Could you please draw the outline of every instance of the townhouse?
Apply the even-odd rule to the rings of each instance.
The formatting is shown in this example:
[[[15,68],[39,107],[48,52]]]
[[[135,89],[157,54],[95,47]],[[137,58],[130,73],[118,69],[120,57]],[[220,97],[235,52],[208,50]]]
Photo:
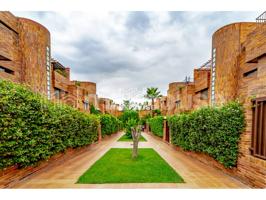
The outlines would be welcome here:
[[[266,187],[266,103],[266,26],[265,19],[263,23],[235,23],[227,25],[221,28],[214,33],[212,39],[212,56],[211,79],[211,90],[210,105],[220,105],[229,101],[237,99],[243,103],[245,111],[246,127],[242,134],[239,143],[239,157],[235,174],[252,185],[260,187]]]
[[[170,115],[194,110],[204,106],[218,106],[233,100],[239,100],[244,106],[246,123],[246,127],[242,134],[239,143],[239,155],[236,169],[224,170],[238,177],[250,185],[265,188],[266,186],[266,12],[257,18],[257,22],[243,22],[230,24],[220,28],[213,34],[212,39],[211,60],[206,63],[201,67],[194,69],[194,82],[180,82],[170,83],[167,95],[167,114]]]
[[[51,58],[50,32],[42,25],[32,20],[18,17],[9,12],[0,12],[0,79],[3,79],[26,85],[33,91],[41,94],[50,100],[59,103],[65,103],[85,112],[90,112],[90,105],[94,105],[97,110],[99,108],[99,104],[96,89],[96,83],[85,81],[70,81],[70,68],[65,66],[55,59]],[[118,112],[118,105],[114,106],[113,105],[110,113],[114,113]]]

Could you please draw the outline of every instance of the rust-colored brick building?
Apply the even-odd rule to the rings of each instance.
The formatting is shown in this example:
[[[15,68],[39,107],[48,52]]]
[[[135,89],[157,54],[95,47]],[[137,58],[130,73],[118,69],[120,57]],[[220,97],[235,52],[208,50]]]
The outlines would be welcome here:
[[[167,113],[167,109],[168,111],[167,106],[167,96],[161,96],[163,97],[158,98],[155,100],[154,109],[156,109],[160,110],[162,115],[166,115]]]
[[[174,113],[187,112],[192,110],[193,108],[193,97],[195,93],[195,86],[194,82],[185,82],[184,86],[179,88],[179,90],[177,94],[176,103],[176,107]]]
[[[96,83],[84,81],[70,81],[70,68],[66,68],[59,62],[54,59],[51,59],[50,33],[44,26],[32,20],[18,17],[9,12],[0,12],[0,78],[27,85],[31,89],[36,92],[40,93],[53,101],[60,103],[66,103],[82,111],[89,112],[89,105],[91,104],[98,108],[98,98],[96,92]]]
[[[50,88],[51,75],[50,62],[50,33],[45,27],[38,23],[28,19],[16,17],[9,12],[0,12],[0,78],[7,79],[18,83],[22,83],[30,87],[33,91],[38,92],[50,98],[51,93]]]
[[[234,23],[221,28],[213,34],[212,53],[212,72],[211,81],[212,89],[210,102],[214,105],[220,105],[231,100],[239,99],[243,103],[245,108],[246,126],[245,130],[241,135],[241,139],[239,143],[239,157],[235,174],[250,184],[259,187],[266,187],[266,100],[266,23]]]
[[[244,105],[245,110],[246,126],[245,130],[241,135],[241,139],[239,143],[239,156],[236,168],[231,170],[224,170],[238,177],[250,185],[257,187],[266,188],[266,19],[264,23],[248,22],[236,23],[230,24],[220,28],[213,34],[212,41],[212,59],[200,68],[194,69],[194,82],[180,82],[170,83],[167,95],[167,114],[170,115],[199,108],[203,106],[218,106],[233,100],[240,100]],[[158,107],[160,105],[158,99]]]
[[[203,106],[207,106],[209,105],[210,97],[210,80],[211,70],[210,66],[211,62],[209,61],[202,66],[200,68],[194,69],[194,84],[195,88],[193,98],[193,109],[197,109]]]
[[[169,86],[167,93],[167,115],[171,115],[175,113],[176,112],[177,104],[179,103],[178,100],[179,92],[180,94],[180,89],[185,86],[186,83],[184,82],[172,82],[174,83],[170,83]]]
[[[111,114],[115,116],[119,116],[123,113],[120,110],[120,106],[119,104],[115,104],[114,101],[108,98],[99,98],[98,101],[99,108],[101,112],[102,113],[107,114]]]

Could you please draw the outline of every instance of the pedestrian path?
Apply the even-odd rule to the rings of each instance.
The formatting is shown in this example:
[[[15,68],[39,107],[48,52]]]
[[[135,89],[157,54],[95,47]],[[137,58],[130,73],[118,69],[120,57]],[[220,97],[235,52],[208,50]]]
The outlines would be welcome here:
[[[88,168],[111,148],[132,148],[132,142],[117,142],[117,140],[125,133],[121,132],[103,140],[99,144],[93,145],[91,149],[57,166],[42,171],[15,185],[14,188],[248,188],[247,186],[235,179],[215,169],[189,157],[181,152],[175,150],[167,144],[146,133],[141,133],[147,140],[147,142],[140,142],[139,147],[142,148],[154,148],[184,179],[186,183],[151,183],[103,184],[75,184],[77,180]]]

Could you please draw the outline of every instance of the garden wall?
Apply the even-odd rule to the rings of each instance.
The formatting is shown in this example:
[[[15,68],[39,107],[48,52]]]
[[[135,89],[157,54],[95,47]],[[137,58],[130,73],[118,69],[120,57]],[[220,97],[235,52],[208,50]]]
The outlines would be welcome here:
[[[38,165],[34,166],[29,166],[24,168],[20,168],[16,165],[9,167],[4,170],[0,171],[0,188],[10,188],[20,182],[38,173],[61,164],[91,149],[95,144],[90,144],[92,145],[87,145],[87,146],[74,149],[70,148],[64,152],[59,153],[46,160],[39,162]]]

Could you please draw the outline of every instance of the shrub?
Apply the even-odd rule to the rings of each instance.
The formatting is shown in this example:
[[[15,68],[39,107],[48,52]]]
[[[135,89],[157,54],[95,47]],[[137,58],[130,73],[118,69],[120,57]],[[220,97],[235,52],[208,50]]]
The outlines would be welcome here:
[[[149,121],[147,120],[151,118],[151,114],[148,114],[144,116],[140,119],[140,124],[142,125],[146,125],[145,124]]]
[[[47,100],[40,95],[34,93],[25,87],[9,82],[0,80],[0,158],[0,168],[3,168],[17,164],[20,167],[32,165],[36,164],[39,160],[47,159],[53,155],[70,147],[74,148],[90,144],[96,141],[98,137],[97,129],[99,124],[99,120],[96,116],[83,113],[66,105],[55,104]]]
[[[207,153],[215,159],[226,167],[232,167],[236,165],[238,154],[238,142],[240,138],[240,134],[243,129],[245,125],[243,107],[237,102],[231,102],[221,107],[205,107],[190,113],[182,114],[175,116],[169,117],[168,119],[171,133],[172,143],[183,148],[185,150],[189,150],[199,152]]]
[[[161,111],[162,110],[157,109],[156,108],[153,112],[155,116],[158,116],[162,114]]]
[[[90,106],[90,113],[92,114],[96,114],[97,115],[101,114],[101,111],[95,108],[95,107],[92,103]]]
[[[123,124],[124,129],[126,126],[127,121],[131,119],[136,119],[134,120],[139,121],[139,115],[137,111],[131,110],[125,110],[119,118],[122,122]]]
[[[133,119],[129,119],[126,124],[125,126],[125,130],[127,138],[132,138],[132,133],[131,135],[132,129],[132,128],[136,127],[138,125],[138,121],[136,119],[132,118]]]
[[[163,116],[155,116],[155,117],[148,119],[148,123],[151,129],[151,132],[156,135],[160,137],[163,137]]]
[[[102,114],[104,115],[100,115],[101,126],[102,136],[109,135],[110,135],[117,132],[121,129],[122,125],[120,120],[117,118],[109,114]]]

